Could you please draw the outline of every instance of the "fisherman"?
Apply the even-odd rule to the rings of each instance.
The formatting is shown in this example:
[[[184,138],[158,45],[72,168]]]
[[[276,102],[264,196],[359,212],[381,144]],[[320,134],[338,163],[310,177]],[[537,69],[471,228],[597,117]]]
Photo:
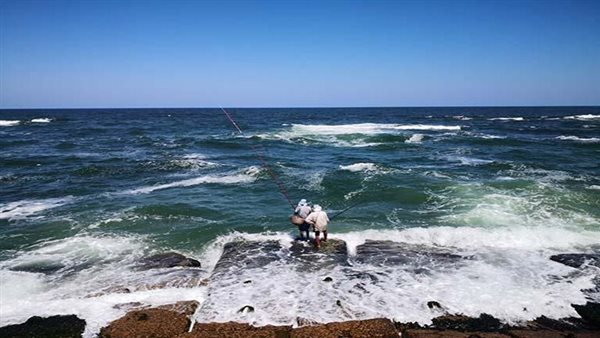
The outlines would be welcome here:
[[[306,223],[306,219],[311,212],[311,208],[307,203],[306,199],[301,199],[298,204],[294,212],[296,214],[302,218],[304,222],[298,226],[300,233],[300,239],[302,240],[306,239],[307,241],[309,238],[309,234],[310,224]],[[305,233],[306,237],[303,237]]]
[[[313,227],[315,234],[315,245],[317,249],[320,249],[320,234],[322,231],[324,236],[323,241],[327,241],[327,226],[329,219],[327,213],[323,211],[320,205],[316,204],[312,207],[312,211],[304,221],[314,226]]]

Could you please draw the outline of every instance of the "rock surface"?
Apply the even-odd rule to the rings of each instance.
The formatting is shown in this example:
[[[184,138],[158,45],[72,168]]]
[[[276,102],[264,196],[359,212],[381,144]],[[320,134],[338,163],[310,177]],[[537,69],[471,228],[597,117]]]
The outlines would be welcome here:
[[[556,262],[564,264],[571,267],[578,268],[582,267],[586,263],[592,266],[600,267],[600,254],[586,254],[573,253],[569,254],[560,254],[551,256],[550,259]]]
[[[176,338],[250,338],[285,338],[289,337],[291,327],[287,326],[272,326],[254,327],[248,324],[231,322],[226,323],[196,323],[193,328],[192,332],[177,335]]]
[[[350,321],[337,323],[331,323],[322,325],[303,327],[292,330],[290,336],[292,338],[311,338],[315,337],[328,338],[336,338],[340,337],[355,338],[398,338],[399,334],[394,325],[389,319],[371,319],[367,320]]]
[[[163,338],[172,337],[187,332],[190,325],[190,321],[187,315],[168,310],[155,308],[132,311],[128,313],[123,317],[111,323],[106,327],[102,328],[99,334],[100,338],[142,338],[146,337]]]
[[[150,256],[142,260],[142,266],[139,268],[143,270],[150,269],[162,268],[185,267],[200,267],[201,263],[194,259],[186,257],[178,253],[172,252],[168,252],[166,253],[162,253]]]
[[[33,337],[56,338],[68,338],[81,337],[82,334],[85,328],[86,322],[74,315],[60,315],[43,318],[36,316],[29,318],[25,323],[7,326],[0,328],[0,337],[9,338],[29,338]]]
[[[594,327],[600,328],[600,303],[588,302],[584,305],[572,305],[572,306],[582,318],[584,322],[588,323]]]

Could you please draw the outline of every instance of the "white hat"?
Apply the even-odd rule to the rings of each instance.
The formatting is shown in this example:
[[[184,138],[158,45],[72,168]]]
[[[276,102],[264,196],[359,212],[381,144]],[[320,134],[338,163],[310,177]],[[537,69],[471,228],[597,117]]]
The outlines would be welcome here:
[[[322,210],[322,207],[320,205],[316,204],[313,207],[313,211],[316,212],[318,212]]]
[[[307,205],[307,203],[306,199],[302,199],[298,202],[298,206],[302,206]]]

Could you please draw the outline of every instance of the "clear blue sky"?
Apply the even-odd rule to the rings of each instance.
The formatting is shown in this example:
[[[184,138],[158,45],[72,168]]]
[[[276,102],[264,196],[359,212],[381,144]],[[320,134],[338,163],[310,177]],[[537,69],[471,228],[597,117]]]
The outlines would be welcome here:
[[[391,106],[502,105],[600,105],[600,1],[214,1],[18,1],[0,0],[0,108],[99,107],[182,107]]]

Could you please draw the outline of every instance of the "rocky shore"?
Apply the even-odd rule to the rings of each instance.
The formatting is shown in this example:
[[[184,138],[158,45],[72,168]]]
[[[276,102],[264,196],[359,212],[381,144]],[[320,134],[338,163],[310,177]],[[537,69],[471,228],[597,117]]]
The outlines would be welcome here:
[[[497,338],[576,337],[585,338],[600,337],[600,303],[591,302],[581,305],[571,305],[581,318],[572,317],[556,320],[542,316],[520,326],[510,326],[487,314],[482,314],[476,318],[450,313],[437,301],[429,301],[426,305],[441,315],[432,319],[432,324],[423,326],[416,323],[400,323],[384,318],[380,318],[330,323],[319,323],[298,317],[294,326],[267,326],[257,327],[238,322],[215,323],[203,323],[193,322],[193,317],[201,305],[195,301],[187,301],[155,307],[137,303],[118,304],[114,307],[128,311],[125,315],[102,328],[97,335],[102,338],[126,338],[147,337],[162,338],[251,337],[296,338],[321,337],[325,338],[352,337],[407,337],[430,338],[438,337],[465,338]],[[237,258],[244,257],[239,252],[263,251],[268,252],[279,245],[275,242],[260,243],[244,242],[225,245],[223,256],[212,273],[212,281],[199,280],[192,272],[200,268],[200,262],[176,253],[166,253],[148,257],[140,262],[139,270],[160,269],[179,282],[174,284],[170,282],[155,287],[192,287],[209,284],[213,287],[219,287],[218,276],[226,268],[244,269],[255,265],[260,266],[278,258],[274,255],[263,255],[261,260]],[[24,323],[0,328],[0,337],[37,337],[60,338],[81,337],[87,323],[75,315],[44,317],[32,317]],[[427,255],[427,259],[441,261],[471,259],[440,252],[427,252],[408,246],[397,248],[385,242],[374,242],[359,248],[363,254],[373,251],[369,256],[377,258],[376,253],[386,252],[384,264],[402,264],[408,255]],[[549,257],[554,261],[576,268],[600,265],[600,256],[587,254],[566,254]],[[325,254],[322,264],[337,264],[345,259],[345,242],[331,241],[322,249]],[[299,262],[308,264],[314,260],[313,251],[297,245],[290,250]],[[256,310],[248,304],[237,312],[251,312]]]
[[[374,337],[385,338],[400,337],[435,338],[439,337],[462,338],[587,338],[600,337],[600,304],[590,303],[577,308],[580,314],[587,313],[582,319],[570,318],[562,320],[553,320],[542,317],[518,327],[505,325],[492,316],[484,314],[477,318],[468,317],[460,315],[447,315],[434,318],[431,325],[423,326],[413,323],[400,323],[382,318],[322,324],[301,322],[299,327],[285,326],[271,326],[255,327],[248,324],[231,322],[223,323],[192,323],[191,318],[200,303],[193,301],[189,301],[151,308],[147,308],[131,311],[121,318],[114,321],[99,332],[100,338],[218,338],[222,337],[243,338],[310,338],[314,337],[331,338],[369,338]],[[8,338],[27,337],[65,338],[80,337],[86,322],[72,315],[70,316],[57,316],[45,318],[33,317],[24,323],[0,328],[0,336]]]

